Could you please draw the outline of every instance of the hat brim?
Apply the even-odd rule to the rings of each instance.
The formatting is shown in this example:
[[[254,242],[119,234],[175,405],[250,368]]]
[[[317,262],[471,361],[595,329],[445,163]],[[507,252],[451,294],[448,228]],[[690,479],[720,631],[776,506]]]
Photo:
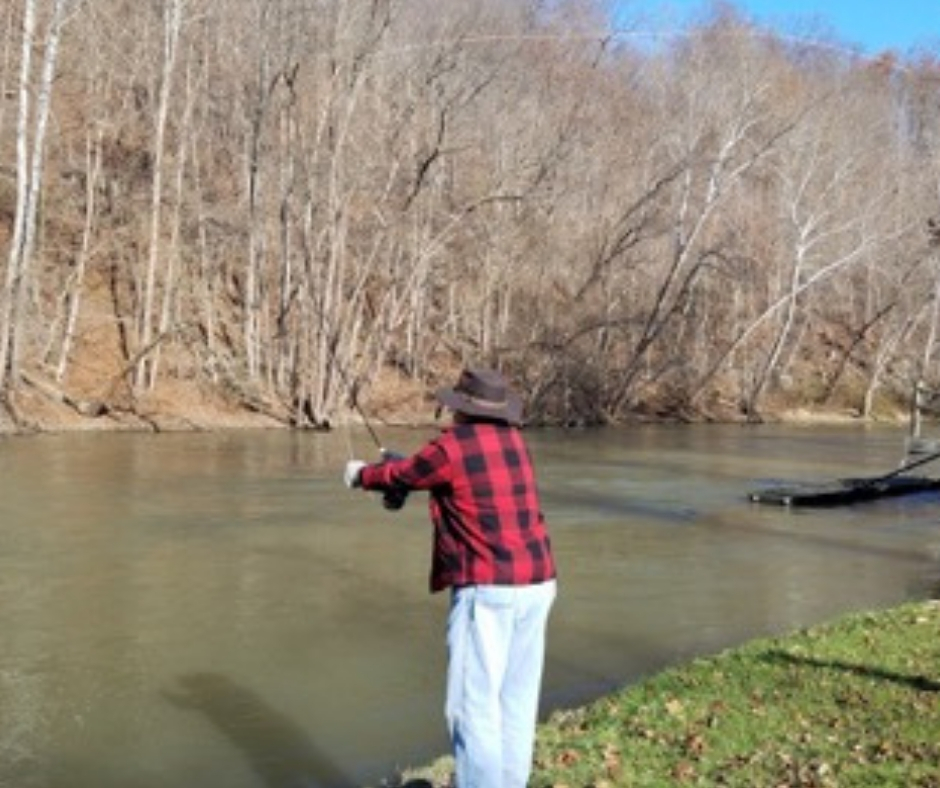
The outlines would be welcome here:
[[[450,388],[444,388],[436,391],[436,398],[440,404],[452,411],[482,418],[501,420],[515,426],[522,426],[523,404],[521,398],[512,392],[508,390],[506,401],[501,403],[493,403],[470,396],[463,392]]]

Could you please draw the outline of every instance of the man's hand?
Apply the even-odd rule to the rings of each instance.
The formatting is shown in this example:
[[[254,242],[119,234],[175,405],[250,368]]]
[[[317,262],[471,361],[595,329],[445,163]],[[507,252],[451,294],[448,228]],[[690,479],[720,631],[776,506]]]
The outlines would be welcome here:
[[[351,489],[361,487],[361,481],[360,477],[362,469],[368,464],[360,460],[349,460],[346,465],[343,478],[346,486]]]

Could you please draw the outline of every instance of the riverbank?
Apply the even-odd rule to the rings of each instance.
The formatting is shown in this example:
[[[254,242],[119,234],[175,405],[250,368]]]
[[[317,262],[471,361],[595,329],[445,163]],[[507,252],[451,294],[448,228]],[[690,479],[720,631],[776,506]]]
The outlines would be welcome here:
[[[12,403],[0,403],[0,437],[23,434],[129,431],[147,432],[216,431],[250,429],[292,429],[291,415],[284,405],[258,396],[246,403],[245,398],[229,399],[216,392],[187,381],[165,381],[154,391],[133,400],[119,399],[105,403],[88,395],[69,394],[45,380],[30,376]],[[397,379],[383,381],[382,394],[368,405],[369,419],[378,425],[415,427],[434,424],[434,408],[421,389]],[[905,411],[882,409],[876,418],[863,419],[857,411],[841,408],[818,409],[802,408],[779,408],[763,414],[767,422],[802,424],[902,423],[909,417]],[[362,415],[354,410],[336,414],[334,426],[362,422]],[[745,423],[739,414],[729,414],[724,418],[702,416],[702,421]]]
[[[892,609],[853,615],[783,637],[756,640],[740,647],[666,671],[579,709],[555,712],[539,729],[532,786],[627,786],[655,788],[663,786],[779,786],[813,788],[938,788],[940,784],[940,639],[940,600],[912,602]],[[452,766],[447,758],[408,773],[390,785],[446,787]]]
[[[126,386],[119,392],[106,396],[101,395],[102,384],[95,378],[66,390],[47,378],[24,374],[23,382],[10,401],[0,400],[0,435],[129,431],[146,432],[212,431],[295,428],[294,415],[286,403],[260,391],[228,391],[191,380],[164,379],[153,390],[133,395]],[[380,376],[374,387],[379,392],[362,404],[374,425],[421,426],[434,422],[434,407],[424,390],[412,381],[391,374]],[[333,414],[333,425],[362,423],[364,417],[357,407]]]

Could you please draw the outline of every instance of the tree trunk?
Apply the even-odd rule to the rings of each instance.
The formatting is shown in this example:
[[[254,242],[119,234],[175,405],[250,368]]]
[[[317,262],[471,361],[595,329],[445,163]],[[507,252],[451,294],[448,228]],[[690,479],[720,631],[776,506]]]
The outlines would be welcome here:
[[[19,112],[17,130],[17,187],[16,212],[6,280],[0,303],[0,393],[5,393],[19,383],[22,346],[26,329],[26,306],[30,272],[34,251],[39,203],[42,190],[47,128],[62,29],[65,20],[66,0],[54,0],[43,48],[43,59],[38,85],[33,86],[31,78],[32,62],[31,53],[36,32],[36,0],[26,0],[24,11],[22,59],[19,88]],[[30,140],[31,94],[36,96],[35,116]]]
[[[90,130],[86,143],[86,195],[85,216],[81,242],[76,261],[76,267],[68,284],[66,295],[66,311],[62,336],[56,367],[56,382],[61,384],[68,370],[69,358],[75,338],[76,328],[80,312],[93,232],[95,228],[96,196],[101,168],[101,142],[102,132],[100,128],[95,131],[93,139]]]
[[[150,226],[147,258],[141,303],[139,307],[138,329],[139,347],[144,348],[154,347],[155,306],[158,286],[158,271],[164,250],[161,236],[163,229],[164,165],[168,119],[173,90],[173,84],[181,31],[184,0],[168,0],[164,9],[163,46],[163,58],[158,103],[154,124],[153,165],[150,199]],[[137,389],[152,388],[156,381],[156,362],[150,355],[140,355],[133,380]],[[168,287],[170,283],[164,280],[163,286]]]

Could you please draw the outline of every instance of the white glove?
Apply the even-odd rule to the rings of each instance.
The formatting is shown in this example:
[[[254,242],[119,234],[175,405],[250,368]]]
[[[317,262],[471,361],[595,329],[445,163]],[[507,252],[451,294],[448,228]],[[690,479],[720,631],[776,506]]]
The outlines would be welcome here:
[[[368,464],[360,460],[349,460],[346,465],[343,478],[345,485],[349,488],[356,488],[361,486],[361,481],[360,476],[362,469]]]

